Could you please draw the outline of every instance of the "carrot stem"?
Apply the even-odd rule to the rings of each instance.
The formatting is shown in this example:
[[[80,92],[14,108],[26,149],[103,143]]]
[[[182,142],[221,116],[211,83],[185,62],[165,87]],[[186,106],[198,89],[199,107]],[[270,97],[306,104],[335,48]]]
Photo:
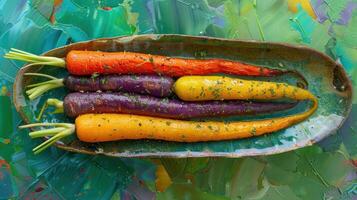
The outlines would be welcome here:
[[[38,122],[41,119],[44,112],[48,107],[49,106],[54,106],[55,108],[55,109],[51,114],[63,113],[64,111],[63,105],[63,101],[61,101],[57,99],[53,98],[49,98],[44,104],[42,107],[38,116],[36,119]]]
[[[23,51],[14,48],[10,48],[12,49],[6,54],[5,54],[4,58],[22,61],[31,63],[34,65],[47,65],[65,68],[66,64],[64,59],[55,57],[47,56],[40,56]]]
[[[25,74],[25,75],[29,75],[46,77],[52,79],[52,80],[34,84],[26,86],[32,89],[26,90],[26,94],[27,94],[30,100],[32,100],[38,97],[48,91],[57,88],[62,87],[64,86],[63,79],[58,79],[55,77],[49,76],[44,74],[33,73],[29,74]]]
[[[39,120],[41,119],[44,112],[47,108],[48,107],[48,103],[46,102],[49,100],[47,100],[42,107],[37,118],[36,119],[37,121],[41,121]]]
[[[63,127],[68,127],[66,128],[73,126],[73,124],[67,123],[32,123],[34,124],[30,124],[19,126],[20,129],[29,128],[35,127],[48,126]]]
[[[53,84],[60,84],[57,82],[61,82],[59,80],[63,81],[63,79],[59,79],[55,80],[52,80],[38,83],[25,86],[28,88],[32,88],[38,86],[49,84],[55,83]],[[63,82],[62,85],[60,86],[63,86]]]
[[[31,132],[29,135],[31,138],[36,138],[40,137],[51,136],[59,132],[66,130],[66,128],[60,127],[57,128],[47,129],[36,131]]]
[[[50,146],[54,143],[63,138],[74,133],[74,129],[72,130],[68,129],[70,130],[65,130],[61,132],[58,133],[49,139],[37,146],[33,149],[34,154],[37,154],[41,152]]]
[[[34,154],[37,154],[41,152],[59,140],[72,134],[75,132],[75,126],[74,124],[66,123],[33,123],[35,124],[31,124],[20,126],[19,129],[36,127],[51,126],[55,128],[53,128],[40,130],[38,131],[33,131],[29,133],[30,138],[34,138],[46,136],[53,136],[33,149]]]
[[[26,73],[23,75],[28,76],[33,76],[44,77],[52,80],[29,85],[25,86],[32,89],[26,90],[25,94],[26,93],[28,95],[30,100],[32,100],[38,97],[48,91],[57,88],[62,87],[64,86],[63,79],[56,78],[56,77],[45,74],[39,73]]]
[[[44,77],[52,80],[29,85],[25,86],[28,88],[32,88],[34,89],[27,90],[26,93],[31,93],[37,89],[33,88],[34,87],[39,86],[53,84],[58,85],[60,87],[64,86],[63,79],[60,79],[56,77],[50,75],[39,73],[24,73],[24,76],[33,76]]]
[[[48,91],[57,88],[62,87],[62,85],[59,81],[58,83],[51,83],[43,85],[38,86],[27,91],[26,92],[26,93],[31,101],[35,99],[43,94]]]
[[[39,73],[24,73],[25,76],[38,76],[47,78],[55,80],[59,79],[55,77],[50,75]]]

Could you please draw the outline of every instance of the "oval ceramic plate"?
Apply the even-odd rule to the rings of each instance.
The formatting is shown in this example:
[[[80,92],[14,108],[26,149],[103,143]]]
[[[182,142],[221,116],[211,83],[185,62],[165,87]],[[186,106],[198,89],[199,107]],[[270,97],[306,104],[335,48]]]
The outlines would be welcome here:
[[[348,115],[351,107],[351,98],[352,94],[351,85],[342,66],[336,63],[325,55],[309,48],[284,44],[249,41],[243,41],[202,37],[175,35],[140,35],[136,36],[101,39],[73,44],[52,50],[43,55],[63,57],[71,50],[128,51],[191,58],[209,58],[214,57],[281,69],[295,70],[301,73],[307,80],[310,89],[319,99],[319,108],[308,120],[283,130],[263,136],[247,139],[212,142],[182,143],[149,140],[123,141],[90,144],[81,142],[74,136],[68,140],[56,143],[57,147],[70,151],[91,154],[101,154],[119,157],[141,157],[145,156],[176,157],[202,157],[215,156],[236,157],[273,154],[292,150],[310,145],[335,132],[342,124]],[[26,123],[35,122],[35,116],[46,99],[52,97],[62,99],[67,92],[63,88],[52,91],[31,102],[25,97],[24,88],[27,84],[40,81],[32,78],[23,77],[23,73],[39,71],[60,77],[64,77],[67,72],[63,69],[52,67],[25,66],[18,72],[14,88],[14,97],[16,108]],[[71,122],[71,119],[66,118],[63,114],[46,114],[43,120],[55,122]],[[291,82],[293,78],[289,77],[281,78],[281,81]],[[231,117],[230,120],[241,120],[247,118],[237,117]]]

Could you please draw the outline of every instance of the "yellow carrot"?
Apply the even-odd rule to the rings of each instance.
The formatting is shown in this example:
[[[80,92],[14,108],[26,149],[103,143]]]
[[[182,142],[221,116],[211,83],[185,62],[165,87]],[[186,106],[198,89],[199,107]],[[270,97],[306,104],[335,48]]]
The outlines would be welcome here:
[[[296,100],[303,100],[315,98],[309,91],[301,88],[289,85],[285,83],[280,83],[261,81],[246,80],[221,76],[184,76],[177,80],[174,85],[174,91],[179,98],[186,101],[220,100],[237,99],[254,99],[259,100],[288,98]]]
[[[88,142],[98,142],[113,141],[127,139],[151,139],[182,142],[217,141],[223,140],[244,138],[261,135],[267,133],[277,131],[290,126],[305,119],[315,111],[317,103],[311,109],[301,114],[285,117],[254,121],[245,121],[225,123],[226,122],[199,122],[176,120],[151,117],[122,114],[88,114],[79,116],[76,120],[76,130],[77,136],[81,141]]]

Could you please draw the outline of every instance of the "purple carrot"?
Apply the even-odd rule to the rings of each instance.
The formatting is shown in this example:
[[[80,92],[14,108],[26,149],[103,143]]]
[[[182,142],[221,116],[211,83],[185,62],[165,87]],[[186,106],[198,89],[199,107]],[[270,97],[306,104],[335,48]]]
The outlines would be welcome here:
[[[129,75],[106,75],[104,76],[99,76],[95,78],[75,76],[69,76],[64,79],[64,83],[67,88],[72,91],[99,91],[97,90],[106,91],[115,91],[130,92],[140,94],[146,94],[158,97],[166,97],[170,95],[172,86],[174,84],[174,80],[170,77],[153,75],[143,75],[139,76]]]
[[[69,93],[64,100],[63,107],[67,116],[71,117],[75,117],[82,114],[93,113],[121,113],[141,115],[152,116],[167,118],[181,119],[203,117],[212,117],[236,115],[245,115],[252,114],[271,113],[277,111],[285,110],[293,107],[297,103],[267,102],[232,101],[216,101],[194,102],[186,102],[174,99],[166,99],[134,94],[116,93],[77,93]]]
[[[27,73],[24,75],[40,76],[52,79],[48,81],[34,84],[26,86],[29,88],[26,92],[30,99],[34,99],[38,97],[44,93],[52,89],[65,86],[67,88],[71,91],[77,91],[75,92],[84,91],[90,92],[101,91],[109,91],[135,93],[140,94],[144,94],[153,96],[158,97],[166,97],[170,96],[172,92],[172,88],[174,81],[171,77],[154,75],[143,75],[139,76],[129,75],[106,75],[102,76],[82,77],[69,75],[68,77],[61,79],[51,76],[43,74],[35,73]]]

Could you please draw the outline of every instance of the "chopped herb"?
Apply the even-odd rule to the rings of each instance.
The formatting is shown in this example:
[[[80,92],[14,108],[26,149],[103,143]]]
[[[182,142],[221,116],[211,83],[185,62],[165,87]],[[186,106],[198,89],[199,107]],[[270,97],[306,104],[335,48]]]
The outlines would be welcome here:
[[[259,68],[259,73],[262,74],[263,74],[263,72],[264,68],[262,67]]]
[[[160,101],[165,104],[169,103],[169,99],[168,98],[164,98]]]
[[[129,76],[134,80],[137,80],[138,78],[138,76],[134,75]]]
[[[206,96],[205,95],[205,92],[203,87],[201,87],[201,91],[199,96],[202,97]]]
[[[251,135],[255,136],[256,134],[256,128],[254,126],[251,131]]]
[[[153,63],[154,62],[153,57],[150,57],[149,60],[150,63]]]
[[[230,122],[228,121],[224,121],[222,122],[226,125],[230,124]]]
[[[217,80],[216,83],[218,85],[223,84],[223,81],[219,80]]]
[[[96,72],[92,74],[91,77],[93,79],[99,76],[99,74],[100,73]]]
[[[296,96],[297,91],[298,93],[298,88],[294,88],[293,92],[292,93],[293,96]]]
[[[274,96],[275,96],[276,93],[275,92],[274,88],[270,88],[268,89],[273,97]]]
[[[194,55],[196,58],[203,58],[207,56],[207,52],[205,51],[197,51],[199,52],[195,52]]]
[[[217,88],[218,89],[214,89],[212,92],[212,96],[213,94],[214,99],[220,99],[221,95],[220,93],[221,91]]]
[[[104,77],[100,79],[101,84],[104,85],[108,83],[108,78],[106,77]]]

